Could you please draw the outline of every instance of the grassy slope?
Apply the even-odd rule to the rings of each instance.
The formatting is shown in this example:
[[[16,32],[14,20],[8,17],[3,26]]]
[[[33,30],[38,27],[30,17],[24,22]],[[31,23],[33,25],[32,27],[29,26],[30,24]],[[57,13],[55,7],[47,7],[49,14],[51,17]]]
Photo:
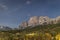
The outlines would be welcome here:
[[[33,27],[28,27],[22,30],[16,30],[4,31],[2,32],[6,32],[13,33],[13,34],[17,33],[17,32],[22,34],[35,32],[47,32],[51,33],[55,31],[56,32],[60,32],[60,23],[56,24],[48,25],[40,25]]]
[[[32,27],[28,27],[22,30],[22,33],[26,33],[37,32],[48,32],[53,31],[60,32],[60,23],[56,24],[48,25],[40,25],[30,28]]]

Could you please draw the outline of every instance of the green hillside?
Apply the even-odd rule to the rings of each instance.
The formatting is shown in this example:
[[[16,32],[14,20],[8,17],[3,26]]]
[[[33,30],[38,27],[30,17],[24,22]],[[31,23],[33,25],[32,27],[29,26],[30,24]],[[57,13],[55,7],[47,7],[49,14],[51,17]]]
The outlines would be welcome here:
[[[28,27],[22,30],[22,34],[24,31],[25,33],[36,32],[49,32],[53,31],[60,32],[60,23],[56,24],[49,25],[51,24],[47,25],[40,25],[33,27]]]
[[[15,30],[4,31],[0,31],[0,40],[57,40],[55,39],[59,38],[58,40],[60,39],[60,27],[60,23],[56,24],[53,24],[49,25],[51,24],[47,25],[40,25],[32,27],[33,26],[28,27],[24,29],[19,30],[15,29]],[[58,38],[55,38],[56,37]]]

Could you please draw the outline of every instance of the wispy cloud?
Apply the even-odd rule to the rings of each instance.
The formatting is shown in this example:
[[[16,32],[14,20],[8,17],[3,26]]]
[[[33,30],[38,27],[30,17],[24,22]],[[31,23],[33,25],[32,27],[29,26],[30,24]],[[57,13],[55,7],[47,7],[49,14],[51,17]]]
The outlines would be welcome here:
[[[8,13],[12,13],[22,8],[23,6],[22,5],[18,5],[17,7],[11,10],[8,10],[7,14]]]
[[[5,13],[8,11],[8,7],[5,5],[0,3],[0,16],[4,16],[9,14]]]
[[[31,4],[31,1],[27,0],[26,3],[27,4]]]
[[[3,4],[0,4],[0,11],[5,11],[9,8],[5,5]]]

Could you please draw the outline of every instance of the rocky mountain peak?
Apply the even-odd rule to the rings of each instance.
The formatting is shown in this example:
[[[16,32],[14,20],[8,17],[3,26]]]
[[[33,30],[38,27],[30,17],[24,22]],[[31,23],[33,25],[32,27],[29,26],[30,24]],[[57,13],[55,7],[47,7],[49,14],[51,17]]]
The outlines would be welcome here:
[[[26,22],[21,23],[21,26],[25,27],[30,26],[42,25],[55,24],[60,22],[60,16],[59,16],[55,18],[50,18],[47,16],[38,16],[40,17],[36,16],[32,16],[34,17],[30,17],[30,19]]]

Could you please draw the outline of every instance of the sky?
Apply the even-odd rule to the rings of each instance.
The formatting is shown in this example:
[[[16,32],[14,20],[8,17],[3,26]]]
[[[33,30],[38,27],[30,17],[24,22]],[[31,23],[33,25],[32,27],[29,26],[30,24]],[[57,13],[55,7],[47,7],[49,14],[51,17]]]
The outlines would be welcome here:
[[[32,16],[47,16],[53,18],[59,16],[60,16],[60,0],[0,0],[0,25],[6,25],[13,28],[18,27],[21,22],[26,21]]]

